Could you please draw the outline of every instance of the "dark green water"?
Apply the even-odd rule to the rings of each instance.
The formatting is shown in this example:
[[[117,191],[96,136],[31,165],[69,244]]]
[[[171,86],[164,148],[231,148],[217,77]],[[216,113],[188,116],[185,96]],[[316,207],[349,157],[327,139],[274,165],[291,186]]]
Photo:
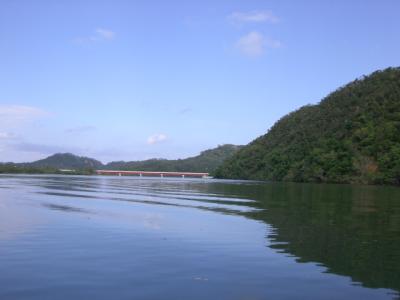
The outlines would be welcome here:
[[[1,175],[0,180],[0,299],[399,299],[400,283],[400,189],[392,187],[266,183],[231,181],[121,177],[49,176],[11,176]]]

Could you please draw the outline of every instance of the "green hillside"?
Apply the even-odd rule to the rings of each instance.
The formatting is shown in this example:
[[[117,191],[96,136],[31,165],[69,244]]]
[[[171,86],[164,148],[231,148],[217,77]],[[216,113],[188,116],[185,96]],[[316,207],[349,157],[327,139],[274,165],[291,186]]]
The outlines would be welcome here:
[[[58,153],[44,159],[33,162],[26,164],[31,167],[42,168],[46,168],[69,169],[94,169],[101,168],[103,164],[99,161],[92,158],[82,156],[78,156],[70,153]]]
[[[69,153],[58,153],[41,160],[27,163],[14,163],[10,162],[6,163],[0,163],[0,173],[40,174],[65,174],[65,172],[72,175],[84,174],[85,175],[93,174],[95,169],[99,168],[104,165],[95,159],[79,156]]]
[[[184,159],[171,160],[163,159],[153,159],[141,161],[134,161],[126,162],[122,161],[109,163],[105,165],[96,159],[76,155],[69,153],[60,153],[52,155],[44,159],[28,163],[0,163],[0,173],[60,173],[60,169],[75,170],[70,174],[93,174],[95,169],[126,170],[159,171],[173,171],[204,172],[213,173],[218,166],[225,160],[230,157],[239,150],[241,146],[230,145],[226,144],[213,149],[206,150],[202,152],[197,156]]]
[[[183,172],[187,171],[198,172],[207,172],[212,173],[225,160],[230,157],[240,149],[240,146],[226,144],[213,149],[206,150],[202,152],[197,156],[184,159],[171,160],[163,159],[153,159],[141,161],[121,162],[111,162],[105,166],[106,169],[123,170],[161,171],[176,171]]]
[[[329,95],[318,104],[305,106],[283,117],[265,134],[244,147],[233,156],[227,160],[217,169],[216,176],[222,178],[231,178],[307,182],[367,183],[384,184],[400,184],[400,68],[389,68],[383,71],[379,71],[350,83]]]

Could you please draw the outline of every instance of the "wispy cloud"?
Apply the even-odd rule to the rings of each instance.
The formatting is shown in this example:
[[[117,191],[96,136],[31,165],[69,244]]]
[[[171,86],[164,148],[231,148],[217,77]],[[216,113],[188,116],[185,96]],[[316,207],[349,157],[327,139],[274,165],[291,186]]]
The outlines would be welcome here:
[[[114,39],[116,35],[117,34],[113,31],[109,29],[101,28],[97,28],[92,35],[85,37],[80,37],[74,40],[76,41],[74,42],[83,43],[99,42],[106,41],[110,41]]]
[[[96,34],[95,38],[99,39],[99,38],[107,40],[111,40],[114,39],[115,35],[115,32],[111,31],[112,30],[101,28],[97,28],[95,32]]]
[[[65,132],[67,133],[74,134],[78,134],[87,132],[91,131],[96,130],[96,127],[88,125],[86,126],[80,126],[66,129]]]
[[[271,23],[275,23],[279,22],[279,18],[275,16],[272,12],[267,10],[268,11],[253,10],[255,11],[243,12],[235,12],[231,14],[228,18],[230,20],[236,23],[262,23],[266,22]]]
[[[188,113],[192,111],[193,110],[189,107],[185,107],[187,108],[184,108],[178,111],[178,114],[183,115]]]
[[[12,133],[8,132],[0,132],[0,140],[7,140],[16,138],[16,135]]]
[[[269,38],[265,38],[265,43],[266,47],[271,48],[281,48],[283,45],[281,41]]]
[[[282,46],[280,41],[264,37],[264,35],[255,31],[253,31],[241,37],[236,43],[236,48],[243,54],[250,57],[256,57],[260,56],[264,54],[266,48],[278,48]]]
[[[159,134],[155,134],[151,136],[148,137],[147,142],[147,143],[151,145],[162,142],[166,140],[167,140],[167,135],[161,133]]]
[[[264,52],[264,39],[263,35],[257,32],[251,32],[244,36],[243,36],[237,41],[236,46],[239,50],[242,53],[247,56],[255,57],[258,56],[262,55]]]
[[[48,113],[38,108],[29,106],[19,105],[0,105],[0,118],[6,118],[11,117],[20,119],[24,119],[38,116],[42,116]]]
[[[41,109],[40,108],[22,105],[0,105],[0,144],[1,160],[8,156],[7,160],[14,158],[18,160],[24,159],[24,154],[14,147],[18,146],[23,141],[23,137],[20,132],[29,126],[36,120],[44,117],[50,115],[49,113]]]
[[[0,128],[4,129],[6,128],[15,127],[23,124],[29,121],[48,115],[46,111],[35,107],[20,105],[0,105]]]
[[[45,155],[57,153],[62,152],[73,152],[77,150],[78,149],[72,148],[65,148],[60,146],[52,145],[40,144],[32,143],[20,142],[22,143],[13,144],[12,147],[15,151],[29,152],[42,154]]]

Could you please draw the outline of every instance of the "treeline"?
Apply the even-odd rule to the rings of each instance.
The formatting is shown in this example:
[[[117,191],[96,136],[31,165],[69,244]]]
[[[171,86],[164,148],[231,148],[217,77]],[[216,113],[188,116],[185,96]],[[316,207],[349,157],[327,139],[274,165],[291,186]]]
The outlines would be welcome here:
[[[59,174],[82,175],[88,175],[95,174],[95,170],[90,168],[85,168],[81,169],[64,171],[53,167],[39,167],[24,165],[20,165],[12,163],[6,163],[4,164],[0,164],[0,174]]]
[[[95,169],[122,170],[161,171],[168,172],[168,171],[189,172],[207,172],[213,174],[216,168],[221,165],[223,161],[230,157],[239,150],[241,146],[226,144],[202,152],[197,156],[191,157],[184,159],[171,160],[163,159],[152,159],[141,161],[132,161],[128,162],[122,161],[109,163],[105,165],[99,161],[88,157],[79,156],[69,153],[60,153],[52,155],[44,159],[29,163],[8,163],[0,164],[0,173],[6,173],[49,174],[71,174],[75,175],[82,174],[95,174]]]
[[[207,172],[212,174],[218,166],[219,166],[228,158],[238,151],[242,147],[229,144],[225,144],[213,149],[206,150],[202,152],[197,156],[184,159],[171,160],[163,159],[153,159],[141,161],[121,162],[112,162],[104,166],[105,169],[116,170],[132,170],[178,172]]]
[[[256,139],[222,164],[216,171],[216,176],[222,178],[258,179],[265,180],[307,182],[362,183],[385,184],[400,184],[400,68],[389,68],[383,71],[378,71],[367,77],[356,80],[332,93],[316,105],[309,105],[287,115],[280,120],[270,129],[268,133]]]

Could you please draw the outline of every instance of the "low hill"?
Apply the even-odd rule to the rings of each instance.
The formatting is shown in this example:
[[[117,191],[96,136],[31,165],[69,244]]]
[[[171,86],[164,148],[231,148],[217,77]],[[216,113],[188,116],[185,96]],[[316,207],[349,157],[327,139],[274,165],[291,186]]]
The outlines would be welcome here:
[[[305,182],[370,183],[400,184],[400,68],[388,68],[352,82],[329,95],[318,104],[305,106],[283,117],[264,135],[256,139],[223,163],[216,171],[216,176],[222,178],[250,179]]]
[[[206,172],[213,173],[217,167],[223,163],[223,161],[230,157],[239,150],[241,146],[226,144],[213,149],[206,150],[202,152],[197,156],[184,159],[171,160],[163,159],[153,159],[141,161],[119,162],[112,162],[106,165],[104,169],[125,170],[159,171],[174,171],[183,172],[187,171],[200,172]]]
[[[70,153],[58,153],[41,160],[30,163],[22,164],[30,167],[41,168],[45,168],[68,169],[74,169],[78,170],[87,169],[97,169],[102,167],[104,165],[100,161],[90,158],[82,156],[78,156]]]
[[[58,153],[50,156],[44,159],[29,163],[0,163],[0,173],[58,173],[60,169],[64,169],[75,170],[74,174],[90,174],[96,169],[131,170],[154,171],[173,171],[204,172],[213,173],[218,166],[240,149],[241,146],[230,145],[226,144],[213,149],[206,150],[202,152],[197,156],[184,159],[171,160],[163,159],[153,159],[141,161],[134,161],[126,162],[122,161],[109,163],[105,165],[96,159],[76,155],[69,153]]]

